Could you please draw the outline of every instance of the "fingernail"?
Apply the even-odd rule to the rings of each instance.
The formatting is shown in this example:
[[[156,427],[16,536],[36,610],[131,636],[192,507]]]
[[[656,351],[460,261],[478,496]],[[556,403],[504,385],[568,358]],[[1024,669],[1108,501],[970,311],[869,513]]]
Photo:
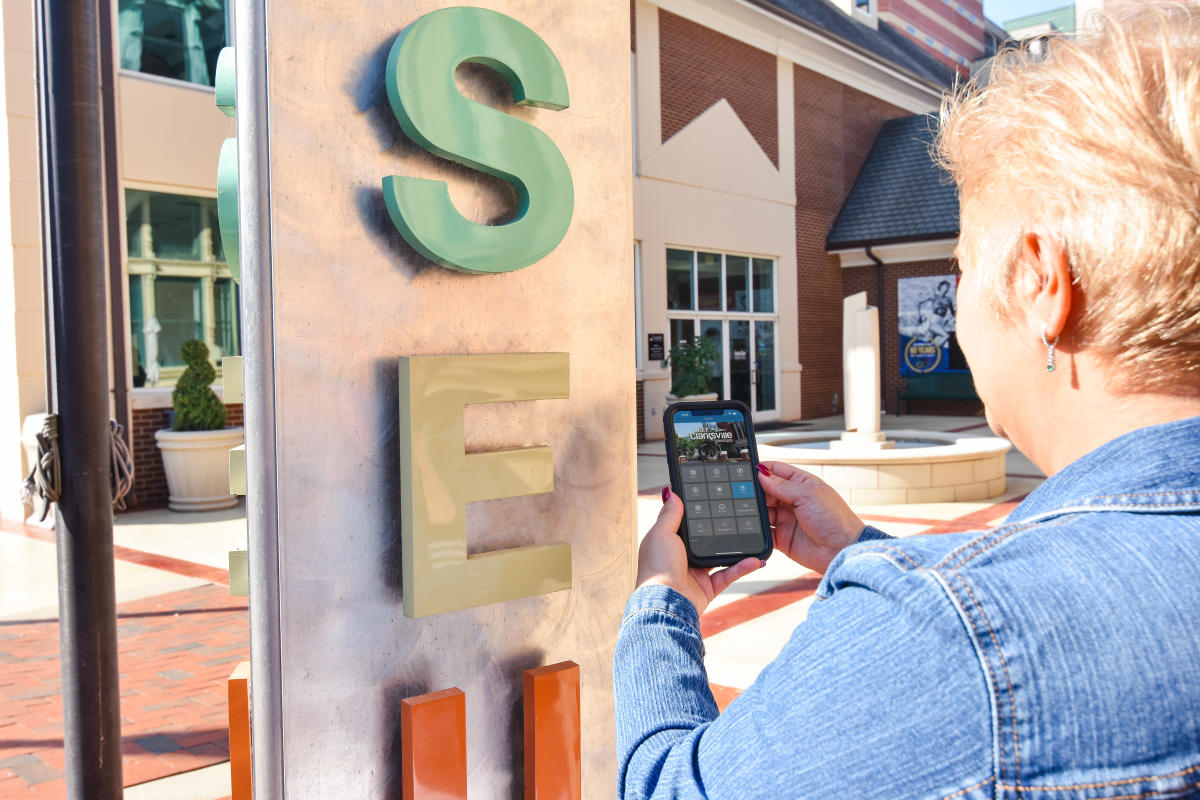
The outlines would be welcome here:
[[[670,487],[664,487],[661,494],[662,496],[662,501],[664,504],[667,503],[670,497]]]
[[[758,471],[765,476],[770,476],[771,472],[769,468],[764,464],[760,463],[757,466]]]
[[[766,560],[760,560],[760,568],[761,568],[765,567],[767,563]]]

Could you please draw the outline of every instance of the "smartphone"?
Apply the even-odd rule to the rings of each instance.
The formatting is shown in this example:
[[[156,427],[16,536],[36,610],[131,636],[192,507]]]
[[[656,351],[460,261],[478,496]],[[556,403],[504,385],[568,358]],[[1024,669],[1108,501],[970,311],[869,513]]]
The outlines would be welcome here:
[[[757,479],[758,458],[749,408],[738,400],[674,403],[665,410],[664,417],[669,475],[672,488],[683,500],[685,507],[684,519],[679,530],[691,565],[705,568],[730,565],[748,557],[766,559],[774,549],[764,493]]]

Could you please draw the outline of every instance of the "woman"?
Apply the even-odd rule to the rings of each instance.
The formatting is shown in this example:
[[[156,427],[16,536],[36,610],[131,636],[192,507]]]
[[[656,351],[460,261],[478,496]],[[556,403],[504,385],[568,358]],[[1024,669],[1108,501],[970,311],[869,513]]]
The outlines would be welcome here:
[[[958,333],[991,424],[1051,476],[998,529],[897,540],[864,525],[827,485],[785,464],[771,462],[761,482],[770,499],[776,549],[824,576],[818,598],[779,657],[719,716],[704,673],[698,615],[715,594],[759,565],[751,560],[712,574],[688,569],[678,536],[682,501],[665,490],[663,511],[641,546],[638,580],[618,639],[615,672],[620,796],[691,798],[1135,798],[1200,796],[1200,326],[1200,8],[1143,4],[1078,43],[1057,39],[1039,64],[1014,55],[995,65],[988,83],[946,103],[938,148],[960,190]]]

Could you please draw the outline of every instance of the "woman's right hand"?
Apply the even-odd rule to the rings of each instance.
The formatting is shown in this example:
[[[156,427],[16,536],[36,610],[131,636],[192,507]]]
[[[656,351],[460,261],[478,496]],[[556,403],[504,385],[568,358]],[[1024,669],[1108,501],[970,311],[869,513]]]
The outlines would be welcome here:
[[[833,558],[845,547],[857,540],[865,525],[833,488],[815,476],[784,462],[763,462],[770,474],[764,474],[760,468],[759,480],[764,490],[773,529],[774,546],[798,563],[823,575]]]

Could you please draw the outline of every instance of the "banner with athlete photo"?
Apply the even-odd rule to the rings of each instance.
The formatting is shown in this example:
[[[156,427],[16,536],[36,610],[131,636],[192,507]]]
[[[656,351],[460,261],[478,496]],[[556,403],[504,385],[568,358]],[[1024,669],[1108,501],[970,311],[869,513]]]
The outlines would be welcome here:
[[[956,337],[956,299],[957,275],[938,275],[898,279],[900,370],[902,376],[922,375],[937,372],[967,372],[967,366]]]

